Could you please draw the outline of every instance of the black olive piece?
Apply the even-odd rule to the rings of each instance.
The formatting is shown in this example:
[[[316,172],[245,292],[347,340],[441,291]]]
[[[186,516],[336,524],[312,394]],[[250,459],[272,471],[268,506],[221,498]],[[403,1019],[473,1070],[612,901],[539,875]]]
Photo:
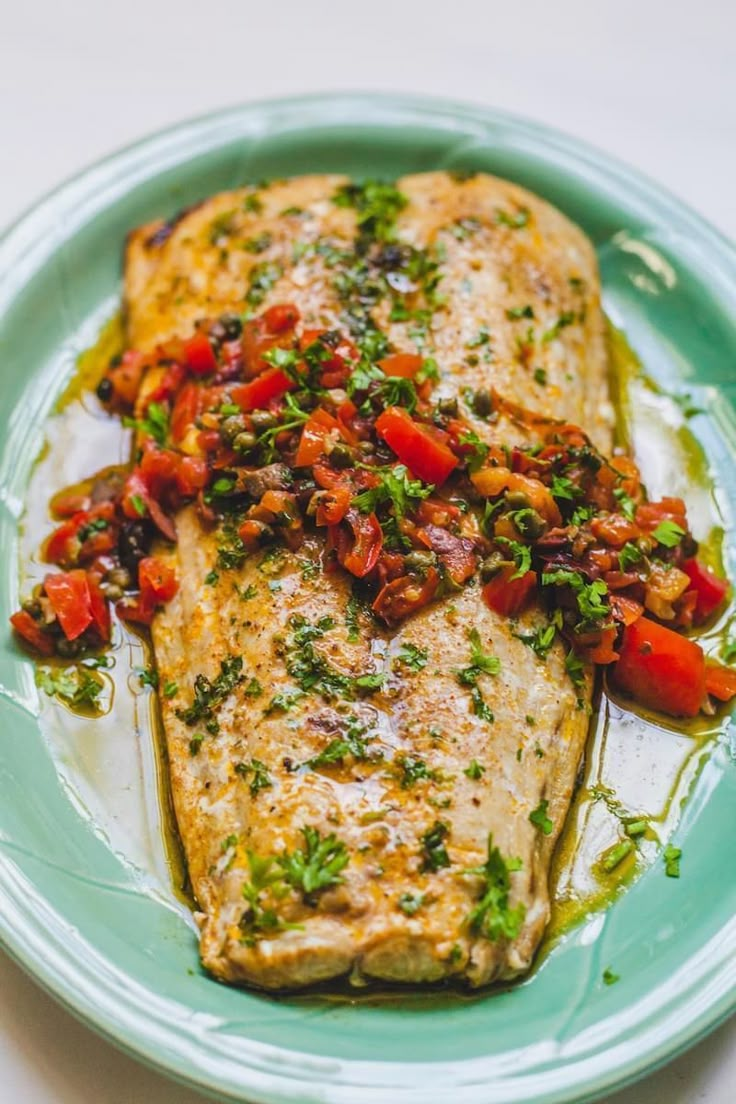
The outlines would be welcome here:
[[[219,322],[223,329],[224,337],[227,340],[235,340],[241,335],[243,326],[241,318],[235,314],[223,314],[220,318]]]
[[[111,380],[107,377],[103,377],[97,386],[96,393],[101,402],[107,403],[112,399],[113,393],[113,385]]]
[[[118,543],[118,553],[121,564],[135,576],[138,564],[148,553],[151,540],[151,534],[150,527],[142,521],[127,521],[122,527]]]

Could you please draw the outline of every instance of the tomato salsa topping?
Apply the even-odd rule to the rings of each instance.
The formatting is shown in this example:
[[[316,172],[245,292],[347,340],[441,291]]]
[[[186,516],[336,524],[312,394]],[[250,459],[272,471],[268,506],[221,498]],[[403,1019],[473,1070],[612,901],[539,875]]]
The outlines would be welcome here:
[[[477,586],[478,599],[503,618],[515,619],[534,601],[548,614],[546,626],[521,638],[543,657],[558,634],[568,644],[568,673],[580,680],[586,663],[612,667],[614,684],[645,706],[678,716],[694,716],[709,699],[728,700],[736,694],[735,673],[705,660],[700,646],[682,634],[710,619],[724,603],[729,585],[700,561],[681,498],[648,501],[636,465],[625,455],[604,456],[580,427],[540,417],[487,390],[470,397],[469,405],[489,426],[482,440],[457,399],[440,395],[437,362],[414,351],[391,348],[385,336],[363,318],[361,333],[304,326],[298,308],[287,301],[264,311],[201,321],[189,338],[171,340],[148,354],[130,349],[111,363],[97,390],[101,400],[136,431],[136,460],[130,469],[101,472],[86,489],[66,492],[51,503],[59,524],[44,544],[43,556],[58,568],[11,619],[15,631],[40,655],[74,655],[109,641],[111,603],[123,619],[145,625],[177,592],[176,574],[165,556],[151,555],[152,541],[176,541],[175,513],[184,503],[194,502],[204,522],[225,532],[218,569],[234,570],[255,550],[280,544],[297,551],[311,531],[324,533],[323,569],[352,575],[357,594],[383,625],[394,626],[427,605],[468,585]],[[513,423],[523,444],[507,445],[493,427]],[[423,265],[430,297],[432,266]]]

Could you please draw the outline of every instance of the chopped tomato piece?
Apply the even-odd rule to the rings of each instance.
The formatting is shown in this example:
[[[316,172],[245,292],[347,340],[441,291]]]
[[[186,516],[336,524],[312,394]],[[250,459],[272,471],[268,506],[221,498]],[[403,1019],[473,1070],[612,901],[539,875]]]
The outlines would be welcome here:
[[[148,366],[148,361],[143,354],[131,349],[125,352],[118,363],[110,367],[107,372],[107,378],[112,383],[113,391],[113,398],[126,405],[133,406],[137,397],[143,375]]]
[[[389,407],[376,419],[376,430],[402,462],[420,479],[438,486],[444,483],[458,463],[458,459],[445,442],[447,435],[437,430],[414,421],[406,411],[399,407]]]
[[[207,485],[208,479],[208,469],[206,461],[202,457],[181,456],[175,475],[177,488],[182,495],[192,496]]]
[[[346,486],[320,492],[315,519],[317,526],[336,525],[346,516],[352,497],[352,491]]]
[[[535,571],[528,571],[523,575],[517,578],[511,578],[515,573],[515,568],[510,565],[504,568],[483,587],[482,593],[484,601],[489,608],[500,615],[511,617],[519,614],[526,604],[530,594],[536,584],[537,577]]]
[[[203,393],[202,388],[190,381],[181,390],[177,396],[172,412],[170,425],[172,440],[177,444],[181,442],[189,429],[194,423],[200,411],[200,403]]]
[[[53,640],[48,634],[44,633],[40,626],[26,610],[20,610],[11,615],[10,622],[17,633],[32,647],[42,655],[49,656],[53,654],[54,650]]]
[[[140,561],[138,569],[138,576],[141,595],[146,598],[150,597],[154,604],[164,603],[173,598],[179,588],[174,568],[165,561],[155,557],[146,557]]]
[[[728,701],[736,696],[736,670],[718,664],[708,663],[705,669],[705,683],[707,692],[721,701]]]
[[[635,540],[640,534],[639,527],[623,515],[614,513],[602,518],[594,518],[591,522],[591,530],[595,538],[618,549],[631,540]]]
[[[110,637],[110,615],[108,603],[98,582],[88,573],[87,577],[90,600],[90,609],[95,627],[101,639],[106,642]]]
[[[337,419],[323,409],[317,408],[310,416],[303,428],[299,446],[294,462],[296,467],[311,466],[325,450],[328,437],[336,432],[341,435],[341,426]]]
[[[201,331],[197,331],[194,335],[184,342],[183,346],[185,359],[187,366],[192,373],[199,376],[209,375],[217,370],[217,360],[209,338]]]
[[[694,621],[702,622],[711,616],[722,603],[728,591],[728,582],[720,578],[696,559],[692,558],[682,563],[681,568],[688,576],[690,580],[690,589],[695,591],[697,598],[694,610]]]
[[[80,568],[67,572],[47,575],[44,581],[44,589],[56,616],[67,639],[73,640],[80,636],[93,622],[89,584],[86,572]]]
[[[244,412],[265,408],[273,399],[277,398],[296,387],[296,383],[279,368],[274,368],[261,374],[246,384],[239,385],[232,390],[233,401],[239,405]]]
[[[461,511],[457,506],[437,498],[430,498],[420,501],[417,512],[419,522],[424,525],[431,524],[447,528],[453,521],[460,519]]]
[[[69,567],[76,561],[76,557],[79,550],[79,543],[77,535],[80,527],[89,516],[86,511],[76,515],[55,529],[46,541],[43,548],[43,557],[47,562]]]
[[[403,353],[397,353],[380,360],[377,364],[387,376],[413,379],[423,366],[423,357],[417,354]]]
[[[595,645],[587,648],[585,653],[590,662],[600,665],[605,665],[614,662],[619,658],[619,654],[614,650],[614,646],[617,635],[617,629],[614,627],[603,629],[598,635],[599,639]]]
[[[668,520],[673,521],[687,530],[686,506],[682,498],[666,497],[659,501],[641,504],[636,508],[635,518],[636,524],[647,533],[652,531],[663,521]]]
[[[64,489],[53,496],[50,502],[51,513],[58,518],[69,518],[81,512],[87,511],[90,507],[91,499],[89,495],[72,489]]]
[[[489,497],[495,497],[501,494],[507,487],[512,474],[509,468],[505,466],[482,468],[471,474],[471,480],[480,494]]]
[[[276,304],[265,311],[262,316],[263,321],[268,331],[274,334],[280,334],[295,327],[301,317],[298,308],[292,304]]]
[[[439,574],[434,568],[430,568],[424,579],[411,575],[404,575],[385,584],[379,592],[372,605],[372,610],[388,624],[397,623],[429,603],[437,591],[440,579]]]
[[[373,569],[379,557],[383,542],[383,533],[375,512],[365,516],[355,509],[349,509],[346,515],[346,519],[354,534],[354,543],[352,548],[341,560],[344,567],[354,575],[358,577],[364,577]]]
[[[625,628],[620,649],[620,658],[614,670],[614,678],[617,685],[643,705],[673,716],[696,716],[700,709],[706,692],[706,673],[702,648],[691,640],[645,617],[642,617]]]
[[[641,603],[632,599],[616,594],[612,594],[608,597],[613,618],[625,625],[631,624],[643,615],[643,607]]]

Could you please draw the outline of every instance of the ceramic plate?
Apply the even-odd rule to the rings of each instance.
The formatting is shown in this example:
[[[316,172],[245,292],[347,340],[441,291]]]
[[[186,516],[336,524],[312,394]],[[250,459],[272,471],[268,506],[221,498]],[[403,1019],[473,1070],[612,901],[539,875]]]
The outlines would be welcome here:
[[[150,739],[141,704],[114,727],[89,725],[80,739],[47,724],[49,704],[35,687],[33,667],[2,630],[0,649],[0,933],[9,952],[71,1011],[124,1049],[180,1080],[227,1099],[296,1104],[443,1104],[453,1098],[472,1104],[587,1100],[639,1076],[699,1038],[733,1010],[736,993],[736,866],[733,860],[736,777],[727,724],[691,766],[688,802],[677,812],[676,841],[683,850],[682,878],[664,878],[661,860],[653,863],[610,909],[592,914],[556,945],[525,983],[471,999],[449,994],[349,1001],[338,994],[279,999],[217,985],[200,971],[190,913],[173,890],[159,829]],[[598,152],[551,131],[484,109],[411,98],[346,95],[263,103],[230,110],[163,132],[94,166],[44,200],[11,229],[0,246],[1,625],[18,602],[19,523],[47,417],[83,349],[114,309],[119,294],[121,245],[129,228],[219,190],[268,177],[319,171],[387,177],[441,167],[487,170],[520,182],[556,204],[584,227],[599,249],[607,311],[626,333],[655,379],[672,390],[686,388],[701,413],[690,419],[718,479],[719,509],[728,520],[736,504],[733,403],[736,398],[736,267],[733,250],[714,230],[665,192]],[[611,964],[621,979],[605,987],[601,973]]]

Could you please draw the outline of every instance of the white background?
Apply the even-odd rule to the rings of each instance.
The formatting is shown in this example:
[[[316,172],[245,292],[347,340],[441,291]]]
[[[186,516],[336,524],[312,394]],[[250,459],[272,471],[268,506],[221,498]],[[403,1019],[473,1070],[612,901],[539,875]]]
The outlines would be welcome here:
[[[279,0],[212,0],[196,5],[190,0],[34,0],[1,0],[0,17],[0,225],[8,222],[67,175],[147,132],[194,114],[250,99],[319,90],[360,89],[418,91],[484,103],[527,115],[586,139],[644,170],[699,210],[732,238],[736,237],[735,179],[736,141],[736,7],[731,0],[537,0],[422,0]],[[143,1069],[77,1024],[0,953],[0,1101],[12,1104],[193,1104],[203,1099]],[[736,1021],[640,1085],[612,1097],[609,1104],[730,1104],[736,1097]]]

